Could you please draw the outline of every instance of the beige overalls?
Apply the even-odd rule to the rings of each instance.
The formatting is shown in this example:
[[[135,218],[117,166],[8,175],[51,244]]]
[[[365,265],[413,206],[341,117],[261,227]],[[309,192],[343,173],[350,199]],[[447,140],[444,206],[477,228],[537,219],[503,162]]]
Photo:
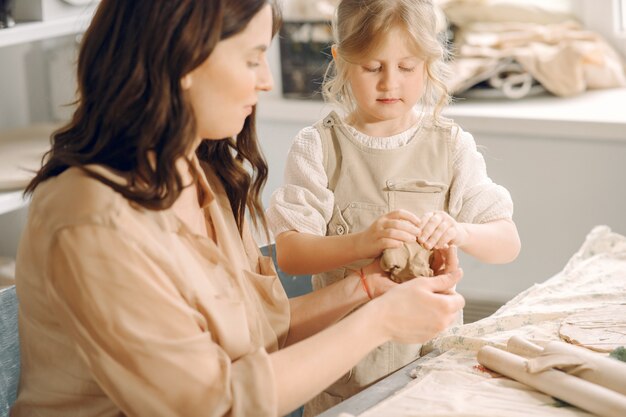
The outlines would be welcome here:
[[[405,209],[420,216],[426,212],[436,210],[447,210],[450,184],[452,176],[451,145],[453,123],[445,118],[436,125],[431,117],[425,116],[412,140],[407,145],[394,149],[372,149],[358,142],[346,128],[336,112],[332,112],[315,125],[321,136],[324,166],[329,183],[328,188],[334,192],[335,205],[332,217],[327,226],[327,236],[359,232],[367,228],[381,215],[397,209]],[[419,357],[421,345],[405,345],[389,342],[377,348],[369,354],[350,371],[323,392],[306,404],[304,417],[314,416],[353,395],[380,379]],[[371,258],[329,272],[313,275],[313,288],[317,289],[334,283],[350,273],[350,269],[371,263]]]

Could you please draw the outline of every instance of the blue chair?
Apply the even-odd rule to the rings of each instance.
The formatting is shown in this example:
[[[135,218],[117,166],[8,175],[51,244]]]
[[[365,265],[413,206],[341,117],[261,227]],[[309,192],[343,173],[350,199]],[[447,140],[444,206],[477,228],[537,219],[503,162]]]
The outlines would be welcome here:
[[[7,417],[9,414],[9,410],[16,398],[20,375],[20,359],[17,312],[18,308],[18,302],[14,285],[6,288],[0,289],[0,417]]]
[[[306,294],[312,291],[311,276],[309,275],[290,275],[281,270],[278,266],[276,258],[276,252],[275,245],[271,244],[260,248],[263,255],[270,256],[270,252],[279,277],[288,297],[290,298]]]
[[[279,277],[288,297],[290,298],[302,295],[312,291],[311,276],[309,275],[289,275],[280,269],[277,263],[275,244],[260,247],[261,252],[266,256],[270,256],[271,255]],[[284,417],[302,417],[303,413],[303,407],[300,407]]]

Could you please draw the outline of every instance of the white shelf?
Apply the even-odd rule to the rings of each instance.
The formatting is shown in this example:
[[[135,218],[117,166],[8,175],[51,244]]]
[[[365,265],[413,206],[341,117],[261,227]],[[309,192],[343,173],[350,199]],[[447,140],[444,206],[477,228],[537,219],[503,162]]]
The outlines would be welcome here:
[[[27,201],[22,198],[23,192],[24,191],[20,190],[18,191],[0,192],[0,215],[19,209],[27,205]]]
[[[443,115],[452,118],[464,128],[471,132],[493,133],[526,136],[546,135],[550,137],[569,139],[585,139],[626,141],[626,88],[589,91],[576,97],[562,98],[546,95],[515,100],[492,100],[482,99],[460,100],[444,109]],[[273,123],[298,123],[305,127],[325,116],[330,107],[321,101],[285,99],[276,95],[261,96],[257,112],[260,121],[269,121]]]
[[[0,215],[25,206],[28,202],[22,199],[23,189],[35,175],[31,172],[39,170],[42,156],[50,149],[50,135],[59,127],[59,123],[48,123],[46,124],[36,124],[29,126],[0,132],[0,183],[2,187],[0,193]]]
[[[92,12],[87,11],[79,16],[65,17],[43,22],[28,22],[18,23],[13,27],[0,30],[0,47],[11,46],[36,41],[78,33],[82,33],[87,27],[92,17]]]

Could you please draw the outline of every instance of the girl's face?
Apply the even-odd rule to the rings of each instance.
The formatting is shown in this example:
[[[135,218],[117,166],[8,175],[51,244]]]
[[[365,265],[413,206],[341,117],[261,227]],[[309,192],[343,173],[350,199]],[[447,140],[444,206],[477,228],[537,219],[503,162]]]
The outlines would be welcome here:
[[[356,104],[356,115],[358,122],[368,124],[380,122],[396,122],[405,125],[404,120],[412,120],[412,110],[422,96],[424,88],[425,74],[425,63],[415,52],[406,33],[400,29],[394,28],[386,35],[377,49],[369,56],[356,63],[349,64],[348,71],[348,78]]]
[[[266,5],[250,21],[244,30],[237,34],[219,42],[207,60],[180,80],[183,87],[188,93],[196,119],[199,139],[220,139],[234,136],[242,130],[245,120],[251,113],[257,102],[259,91],[267,91],[272,88],[273,82],[266,58],[266,52],[270,45],[272,34],[272,11],[270,5]]]

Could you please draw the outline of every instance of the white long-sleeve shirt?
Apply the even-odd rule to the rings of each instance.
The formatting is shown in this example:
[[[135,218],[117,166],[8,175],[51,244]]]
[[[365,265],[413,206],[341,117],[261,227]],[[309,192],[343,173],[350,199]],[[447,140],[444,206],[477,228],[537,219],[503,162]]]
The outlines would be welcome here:
[[[284,185],[273,193],[266,215],[272,233],[276,236],[283,232],[290,230],[324,236],[334,208],[334,194],[328,187],[328,180],[323,163],[323,153],[320,135],[315,127],[311,126],[301,130],[296,137],[289,151],[284,176]],[[449,214],[459,222],[470,223],[482,223],[502,219],[512,219],[513,203],[509,192],[503,187],[493,182],[487,175],[485,162],[482,154],[478,152],[475,141],[471,134],[459,128],[453,130],[453,176],[450,189]],[[408,144],[419,127],[419,122],[403,132],[389,137],[373,137],[360,132],[348,125],[348,129],[360,143],[375,149],[394,149]]]

